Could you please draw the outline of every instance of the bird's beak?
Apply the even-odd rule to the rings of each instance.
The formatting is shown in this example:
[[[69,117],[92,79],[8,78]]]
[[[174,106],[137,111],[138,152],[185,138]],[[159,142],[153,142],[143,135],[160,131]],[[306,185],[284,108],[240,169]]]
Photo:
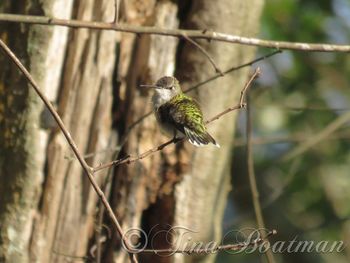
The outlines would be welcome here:
[[[160,87],[155,85],[140,85],[140,87],[145,88],[149,88],[160,89]]]

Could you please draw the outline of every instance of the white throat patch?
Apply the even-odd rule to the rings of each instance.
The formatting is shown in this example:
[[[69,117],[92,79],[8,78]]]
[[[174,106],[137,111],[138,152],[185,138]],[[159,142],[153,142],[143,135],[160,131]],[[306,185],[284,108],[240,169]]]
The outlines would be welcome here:
[[[159,108],[162,105],[170,100],[176,95],[172,90],[166,89],[157,89],[154,94],[152,98],[152,101],[155,109]]]

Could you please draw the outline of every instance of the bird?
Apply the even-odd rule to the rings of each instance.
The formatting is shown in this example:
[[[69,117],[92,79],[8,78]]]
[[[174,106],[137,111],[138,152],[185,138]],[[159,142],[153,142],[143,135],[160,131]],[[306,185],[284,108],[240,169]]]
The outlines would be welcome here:
[[[154,85],[140,85],[143,87],[154,88],[155,91],[152,97],[153,111],[157,121],[163,132],[171,137],[171,136],[175,139],[173,140],[186,138],[193,145],[198,147],[210,144],[220,147],[220,146],[212,136],[208,132],[203,119],[203,114],[197,101],[191,97],[183,93],[178,80],[172,76],[164,76],[157,80]]]

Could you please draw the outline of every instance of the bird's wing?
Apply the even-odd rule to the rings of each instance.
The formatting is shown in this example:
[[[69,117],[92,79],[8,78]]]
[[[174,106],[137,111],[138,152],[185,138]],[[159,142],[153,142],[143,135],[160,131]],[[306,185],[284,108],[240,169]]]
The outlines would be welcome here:
[[[203,115],[198,103],[190,97],[183,94],[176,96],[169,102],[162,106],[166,112],[169,117],[168,121],[172,123],[176,128],[178,130],[186,135],[190,143],[196,146],[201,146],[209,144],[207,143],[212,143],[217,146],[219,146],[211,135],[207,131],[203,121]]]

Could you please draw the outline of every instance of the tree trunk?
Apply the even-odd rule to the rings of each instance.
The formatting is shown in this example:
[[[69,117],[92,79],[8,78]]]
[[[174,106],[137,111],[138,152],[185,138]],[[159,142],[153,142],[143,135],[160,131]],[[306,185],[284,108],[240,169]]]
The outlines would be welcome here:
[[[190,234],[192,242],[201,242],[208,243],[213,240],[220,245],[223,214],[226,205],[227,195],[231,188],[230,179],[230,166],[235,122],[237,111],[236,111],[210,124],[208,129],[221,146],[220,150],[214,147],[194,148],[187,143],[180,153],[185,154],[186,166],[183,172],[183,180],[175,187],[175,213],[174,224],[197,232]],[[184,26],[188,28],[204,29],[230,33],[236,35],[254,37],[258,31],[259,20],[263,5],[263,1],[257,0],[244,1],[234,0],[224,0],[218,1],[202,0],[193,2],[189,13],[184,20]],[[207,85],[196,90],[191,94],[197,98],[202,106],[205,116],[208,118],[238,103],[240,92],[246,81],[250,69],[246,68],[211,82]],[[213,75],[213,68],[206,57],[193,45],[186,43],[180,55],[177,74],[182,81],[184,88],[192,86],[207,79]],[[200,41],[199,42],[212,57],[221,69],[226,69],[253,59],[256,48],[233,45],[224,43]],[[186,257],[190,262],[213,262],[214,254],[207,256],[187,256],[178,254],[175,262],[184,262]]]
[[[1,255],[7,262],[51,262],[62,261],[62,254],[73,256],[85,255],[89,239],[93,233],[96,196],[71,151],[60,131],[55,126],[49,129],[52,121],[32,89],[28,87],[24,78],[5,56],[1,56],[2,65],[9,65],[7,71],[2,71],[3,101],[5,112],[1,133],[2,145],[6,145],[5,154],[1,156],[1,182],[1,192],[6,194],[1,197]],[[117,35],[109,32],[86,30],[70,30],[69,45],[67,49],[68,28],[58,27],[11,25],[3,27],[7,41],[21,60],[25,63],[43,91],[54,101],[58,98],[58,110],[63,120],[82,152],[99,151],[108,147],[111,133],[112,78],[115,60],[115,46]],[[9,3],[6,12],[23,13],[90,20],[113,20],[113,4],[108,1],[84,1],[76,3],[73,10],[73,1],[57,1],[51,0],[40,4],[36,1],[28,1],[26,8],[20,9],[25,3]],[[96,156],[102,162],[109,160],[112,156],[104,154]],[[103,172],[98,179],[103,180]]]
[[[172,226],[180,226],[199,232],[192,235],[193,241],[209,242],[213,240],[219,242],[222,217],[230,184],[229,166],[234,127],[235,113],[224,117],[210,126],[209,130],[222,146],[220,149],[213,147],[195,148],[187,143],[169,147],[149,158],[130,166],[118,167],[114,183],[119,192],[111,198],[118,214],[122,218],[125,230],[132,227],[140,227],[148,236],[148,241],[153,240],[152,244],[148,244],[149,248],[168,248],[172,245],[165,241],[167,235],[158,234],[165,230],[171,230]],[[263,1],[221,1],[219,2],[207,1],[194,1],[190,7],[185,3],[181,10],[181,23],[186,27],[221,31],[246,36],[255,36],[258,29],[260,13],[263,5]],[[142,92],[137,87],[137,83],[152,83],[165,74],[169,74],[168,69],[173,67],[172,57],[164,63],[171,52],[172,38],[142,36],[135,46],[135,60],[130,64],[143,63],[141,69],[132,67],[128,73],[128,78],[125,84],[130,93],[128,99],[132,101],[125,112],[131,112],[127,128],[143,116],[144,112],[150,109],[148,92]],[[191,94],[199,100],[206,117],[210,117],[237,103],[239,98],[240,91],[243,87],[248,75],[248,68],[215,81]],[[208,78],[215,73],[207,58],[195,47],[188,43],[181,43],[178,49],[176,74],[180,80],[184,89]],[[255,49],[228,44],[199,42],[209,53],[222,69],[241,64],[253,58]],[[154,119],[147,119],[135,129],[129,137],[125,153],[140,153],[166,140],[154,126]],[[146,254],[139,255],[143,262],[172,262],[172,257],[162,257]],[[111,260],[117,240],[117,236],[107,250],[107,259]],[[142,62],[145,56],[143,41],[150,41],[148,61]],[[171,28],[174,24],[156,24],[162,17],[156,10],[155,25]],[[184,261],[185,256],[176,254],[176,262]],[[176,14],[168,12],[168,20],[172,22]],[[125,254],[122,258],[118,258],[117,262],[124,262],[127,258]],[[202,257],[189,256],[195,261],[201,261]],[[209,262],[213,260],[213,256],[202,258]],[[153,64],[159,65],[159,71],[154,71]],[[164,43],[158,43],[163,39]],[[156,136],[151,135],[157,132]]]
[[[49,134],[45,127],[50,124],[50,119],[44,118],[42,122],[40,117],[43,110],[43,105],[26,80],[3,52],[0,57],[1,69],[0,95],[1,99],[0,114],[1,118],[0,137],[1,152],[0,159],[0,228],[0,262],[29,262],[32,252],[29,248],[35,224],[35,220],[41,216],[41,212],[38,207],[43,191],[43,183],[45,174],[46,148]],[[54,28],[2,23],[0,36],[13,50],[21,60],[29,69],[40,86],[51,100],[55,100],[60,80],[61,70],[65,52],[68,28]],[[72,3],[67,2],[63,5],[52,0],[41,4],[37,1],[16,1],[6,0],[1,2],[0,7],[1,12],[42,15],[46,13],[51,15],[58,14],[64,18],[70,17]]]
[[[13,24],[0,24],[0,35],[26,65],[41,88],[57,106],[58,111],[80,150],[85,154],[94,153],[88,160],[90,165],[97,165],[115,157],[114,151],[123,143],[119,157],[139,154],[167,140],[160,132],[153,116],[145,118],[130,131],[129,127],[151,110],[150,98],[152,91],[139,88],[139,84],[152,83],[162,76],[176,74],[184,89],[208,78],[215,73],[207,58],[194,46],[172,37],[124,34],[107,31]],[[100,233],[98,220],[101,209],[97,197],[64,138],[25,79],[5,56],[1,53],[0,90],[0,143],[1,147],[0,164],[0,262],[57,262],[74,261],[74,257],[93,257],[96,253],[96,239],[107,237],[103,247],[103,262],[128,262],[127,255],[120,246],[120,240],[113,226],[109,226],[112,236]],[[234,129],[235,113],[226,116],[209,125],[209,131],[220,144],[220,149],[213,147],[196,148],[186,142],[171,146],[149,157],[131,164],[119,166],[107,178],[107,171],[95,174],[99,183],[108,186],[106,190],[113,208],[125,231],[131,228],[142,228],[150,237],[159,230],[168,230],[177,225],[199,232],[192,235],[192,241],[219,241],[222,217],[230,184],[228,168]],[[184,27],[219,31],[246,36],[256,36],[263,0],[180,1],[178,6],[173,1],[137,0],[121,2],[121,17],[125,23],[170,28]],[[39,0],[17,1],[6,0],[0,3],[1,12],[42,15],[83,20],[112,21],[114,2],[109,0],[98,1],[94,0],[77,1]],[[237,103],[240,92],[248,75],[248,69],[217,79],[189,94],[199,100],[206,119]],[[198,41],[208,52],[222,70],[253,59],[255,49],[226,43]],[[140,254],[140,262],[172,262],[174,258]],[[214,256],[204,257],[176,255],[176,261],[211,262]],[[152,248],[170,248],[163,235],[157,235]]]

